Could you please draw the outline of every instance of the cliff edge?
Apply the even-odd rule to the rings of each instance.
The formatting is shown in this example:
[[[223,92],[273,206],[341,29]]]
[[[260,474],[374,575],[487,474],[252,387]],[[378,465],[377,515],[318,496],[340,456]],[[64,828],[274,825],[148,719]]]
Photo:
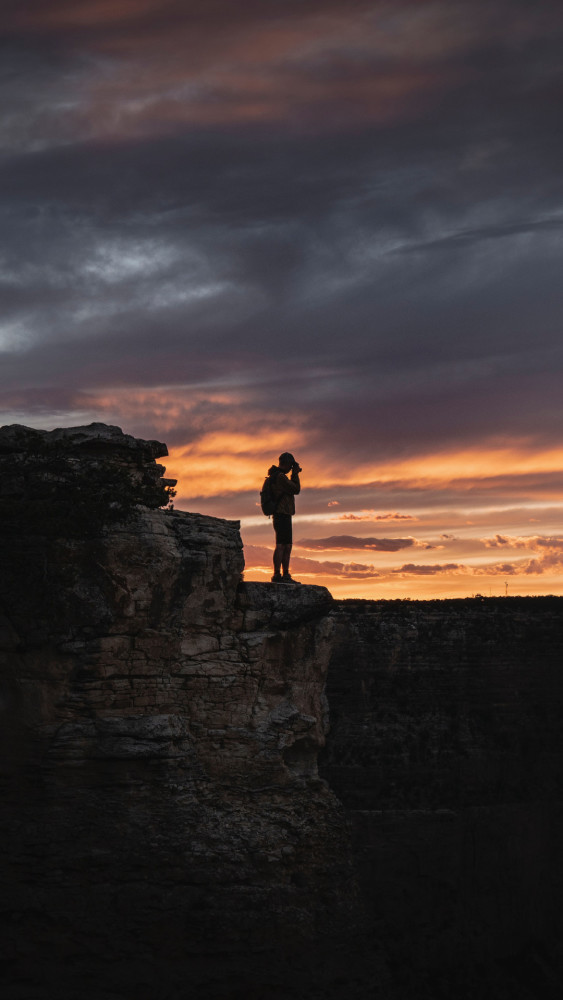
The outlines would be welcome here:
[[[359,916],[343,808],[316,770],[327,727],[325,681],[330,649],[332,596],[322,587],[287,588],[240,582],[244,563],[238,523],[156,507],[168,501],[162,467],[154,462],[167,451],[159,442],[140,442],[102,424],[47,433],[8,427],[0,431],[0,469],[5,510],[1,583],[0,660],[2,674],[3,786],[2,855],[12,863],[2,876],[3,959],[14,996],[74,997],[79,977],[82,997],[125,996],[154,997],[164,981],[180,995],[213,996],[215,990],[267,986],[273,966],[322,947],[325,953],[348,939]],[[187,977],[193,994],[182,993]]]
[[[510,996],[512,1000],[556,1000],[563,989],[561,938],[563,799],[563,598],[458,601],[335,601],[323,587],[245,583],[239,523],[171,509],[174,484],[156,460],[168,454],[161,442],[135,440],[117,428],[96,424],[48,432],[16,426],[0,429],[0,771],[2,806],[0,818],[0,978],[4,1000],[366,1000],[444,1000]]]

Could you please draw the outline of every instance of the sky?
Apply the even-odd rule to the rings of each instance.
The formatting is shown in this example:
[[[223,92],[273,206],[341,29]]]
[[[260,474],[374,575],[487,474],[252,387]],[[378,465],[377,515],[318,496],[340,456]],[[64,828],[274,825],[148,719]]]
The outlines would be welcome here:
[[[260,512],[258,496],[267,468],[289,449],[304,468],[294,524],[293,575],[304,583],[325,584],[336,597],[417,598],[563,593],[563,367],[561,254],[563,227],[563,8],[558,0],[244,0],[3,0],[0,25],[2,113],[0,120],[0,421],[50,429],[99,421],[168,445],[167,475],[178,477],[177,508],[241,521],[247,580],[270,580],[273,526]]]

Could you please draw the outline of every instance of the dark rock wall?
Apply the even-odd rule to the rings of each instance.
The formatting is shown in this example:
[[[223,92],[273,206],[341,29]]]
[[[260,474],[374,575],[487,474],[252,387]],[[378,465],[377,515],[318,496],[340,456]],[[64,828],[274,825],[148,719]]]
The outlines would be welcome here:
[[[3,503],[15,518],[1,525],[0,578],[0,995],[7,1000],[260,1000],[264,998],[420,1000],[485,997],[546,1000],[561,996],[562,802],[563,600],[555,598],[427,602],[335,602],[324,588],[242,583],[243,555],[238,523],[130,503],[145,484],[156,507],[167,495],[156,461],[166,446],[127,438],[116,428],[93,425],[44,437],[21,427],[0,432],[0,476],[5,469]],[[89,505],[88,486],[97,481],[111,494],[124,469],[132,488],[108,520],[102,503]],[[67,491],[76,489],[89,530],[84,535],[76,518],[64,532]],[[39,507],[25,493],[32,483],[46,486]]]
[[[0,473],[5,472],[4,508],[14,515],[12,527],[1,523],[0,602],[0,790],[3,802],[0,817],[0,973],[8,1000],[79,1000],[246,996],[249,986],[267,995],[272,976],[278,983],[295,978],[300,956],[325,955],[349,941],[360,916],[343,806],[317,774],[317,758],[328,726],[324,687],[333,626],[327,613],[333,599],[324,588],[287,589],[240,583],[244,562],[238,522],[130,504],[147,482],[158,506],[164,469],[154,463],[166,446],[125,437],[118,429],[95,425],[45,435],[16,427],[0,431]],[[131,484],[123,517],[105,517],[104,506],[91,503],[95,473],[110,499],[123,473]],[[64,512],[76,505],[86,517],[89,531],[82,534],[74,517],[67,532]]]
[[[3,740],[1,841],[0,912],[4,916],[0,950],[12,997],[74,998],[80,981],[81,997],[128,996],[151,999],[162,986],[182,998],[186,979],[195,996],[225,995],[226,983],[267,982],[274,966],[283,980],[286,957],[341,946],[352,935],[358,912],[348,832],[341,804],[317,774],[317,755],[326,735],[327,707],[324,691],[332,625],[326,613],[332,599],[324,588],[284,591],[271,585],[240,584],[243,559],[238,523],[183,513],[139,510],[131,522],[92,539],[60,539],[44,548],[41,537],[22,538],[17,561],[3,566],[1,647]],[[26,562],[27,587],[21,587],[21,560]]]
[[[433,985],[429,995],[449,995],[452,971],[463,969],[463,980],[478,967],[506,961],[516,970],[511,993],[520,996],[551,996],[544,970],[559,950],[563,880],[560,851],[563,811],[563,600],[559,598],[510,598],[414,602],[339,602],[332,614],[335,624],[327,691],[331,712],[331,730],[319,769],[346,807],[353,827],[354,850],[373,930],[396,969],[422,996],[425,975]],[[525,953],[532,956],[525,986],[515,961]],[[444,993],[438,992],[437,969],[445,979]],[[511,976],[496,970],[506,989]]]
[[[160,442],[137,439],[123,433],[120,428],[99,423],[85,426],[44,431],[13,424],[0,428],[0,538],[38,534],[48,537],[84,537],[97,535],[101,526],[120,521],[137,503],[149,508],[159,508],[168,504],[175,494],[175,480],[163,479],[165,469],[154,460],[169,454],[166,445]]]

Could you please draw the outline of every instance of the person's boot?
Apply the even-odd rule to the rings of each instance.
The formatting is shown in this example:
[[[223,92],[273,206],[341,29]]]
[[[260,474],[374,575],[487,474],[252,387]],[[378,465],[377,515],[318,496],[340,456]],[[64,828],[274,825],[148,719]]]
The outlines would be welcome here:
[[[279,583],[283,582],[283,580],[282,575],[278,572],[271,577],[271,582],[275,583]]]
[[[294,584],[296,585],[300,585],[300,583],[299,582],[294,580],[289,573],[284,573],[282,577],[281,578],[281,582]]]

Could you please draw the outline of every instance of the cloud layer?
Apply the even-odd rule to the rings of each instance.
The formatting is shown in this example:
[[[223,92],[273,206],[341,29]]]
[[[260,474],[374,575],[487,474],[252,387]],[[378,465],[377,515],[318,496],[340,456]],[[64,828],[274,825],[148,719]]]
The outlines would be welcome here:
[[[244,540],[264,544],[267,529],[253,524],[256,485],[277,453],[291,449],[305,468],[301,513],[325,518],[301,530],[315,548],[397,553],[414,541],[363,537],[362,523],[416,519],[417,552],[442,545],[430,522],[440,511],[445,532],[489,507],[527,509],[519,525],[490,524],[490,536],[525,534],[532,517],[549,538],[554,527],[543,512],[559,500],[563,486],[563,436],[560,251],[563,232],[561,4],[546,0],[530,5],[506,0],[371,0],[233,4],[224,0],[188,4],[177,0],[29,0],[24,4],[7,0],[2,19],[4,115],[0,133],[0,214],[4,242],[0,258],[0,404],[3,421],[45,426],[107,420],[141,436],[166,439],[180,484],[180,503],[227,516],[242,515]],[[457,588],[466,557],[456,552],[453,562],[391,565],[400,575],[439,576]],[[546,578],[548,565],[540,551],[524,575]],[[335,519],[355,529],[339,547],[331,534]],[[367,564],[351,572],[382,574]],[[471,558],[484,551],[476,539]]]
[[[344,535],[312,539],[300,539],[299,544],[302,549],[336,549],[340,550],[363,549],[381,552],[395,552],[401,549],[407,548],[415,544],[415,538],[391,538],[358,537],[348,534]]]

